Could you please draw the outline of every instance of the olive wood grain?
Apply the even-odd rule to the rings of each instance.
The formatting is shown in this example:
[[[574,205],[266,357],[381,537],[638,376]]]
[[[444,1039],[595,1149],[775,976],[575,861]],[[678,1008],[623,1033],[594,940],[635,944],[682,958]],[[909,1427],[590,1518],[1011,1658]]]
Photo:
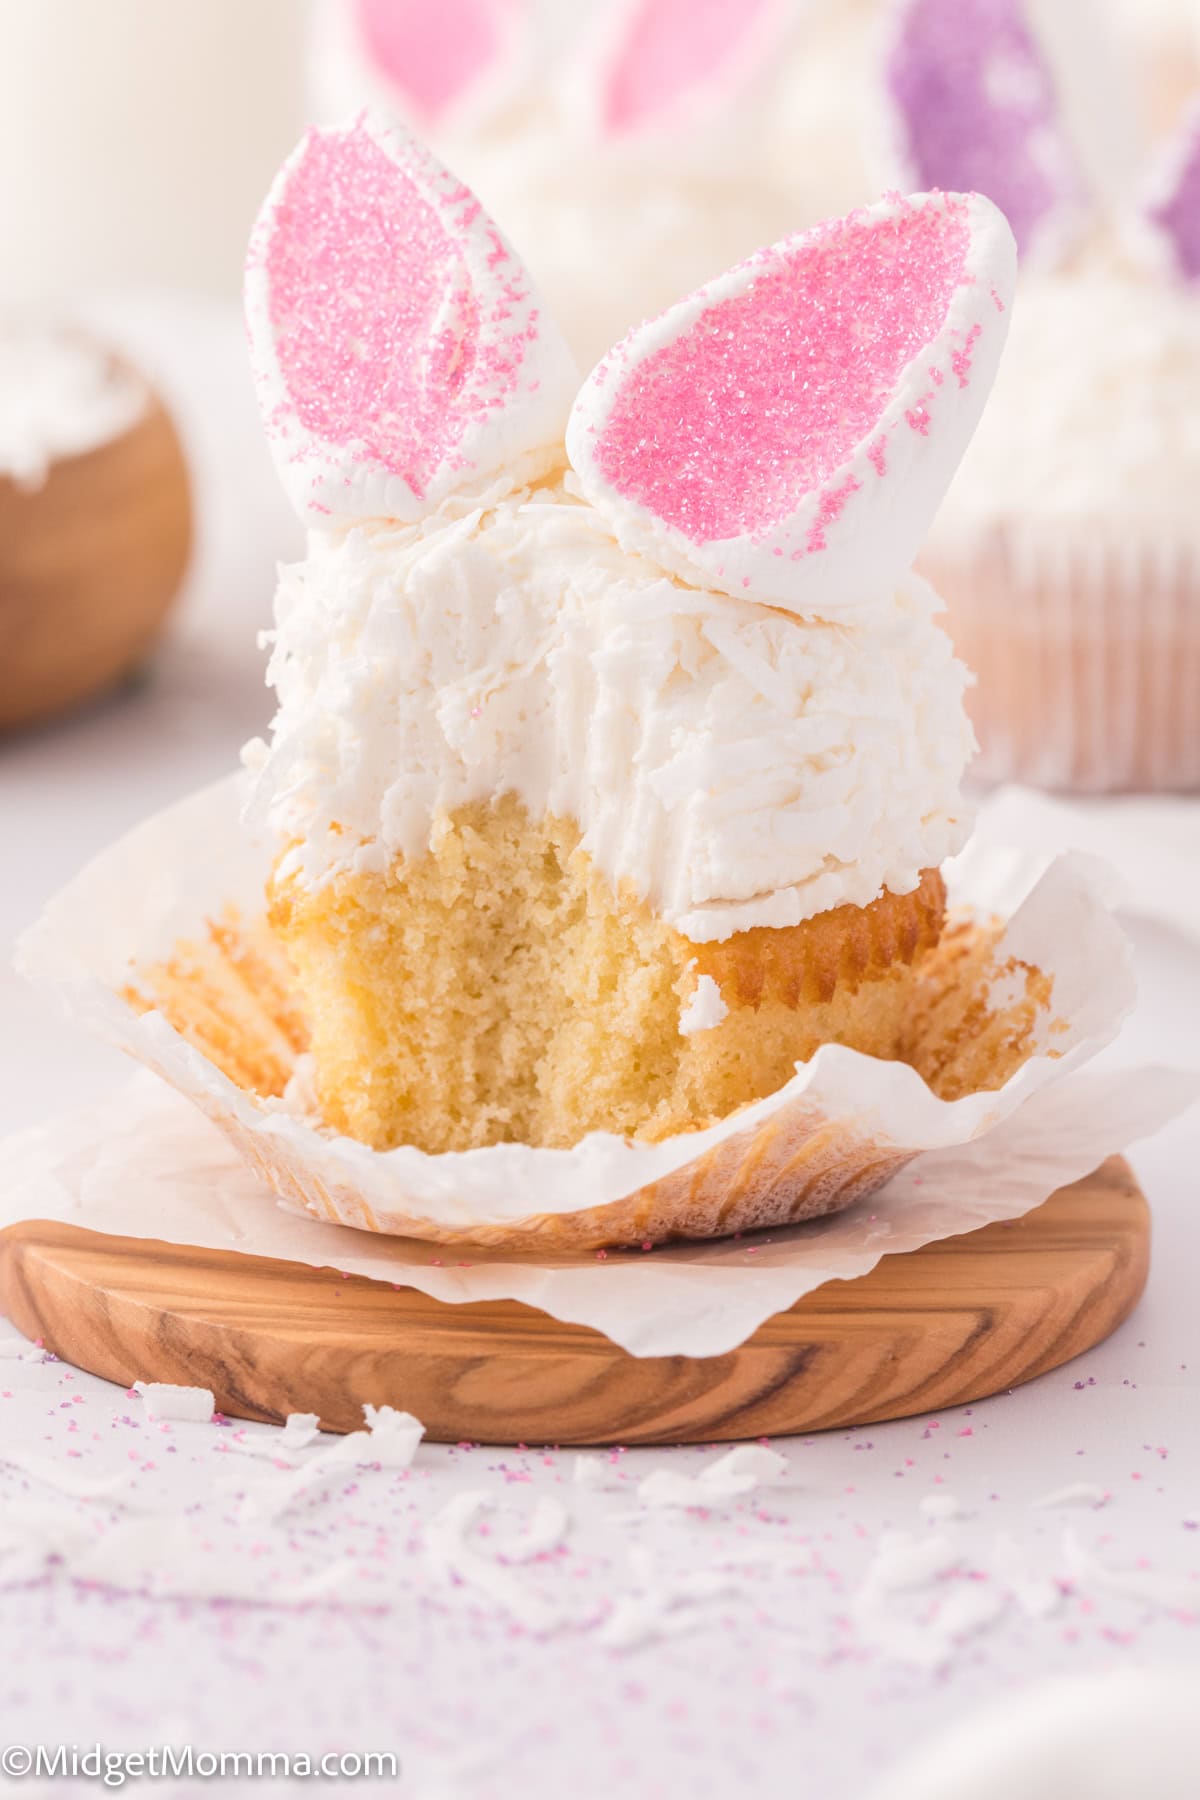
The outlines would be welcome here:
[[[632,1357],[600,1334],[511,1301],[451,1305],[410,1290],[301,1265],[97,1234],[58,1224],[27,1222],[0,1233],[0,1305],[21,1330],[72,1363],[126,1386],[139,1379],[208,1385],[225,1414],[279,1422],[289,1411],[314,1411],[331,1430],[360,1426],[363,1402],[388,1403],[418,1415],[432,1440],[571,1444],[707,1442],[859,1425],[962,1404],[1023,1383],[1096,1345],[1128,1315],[1143,1290],[1148,1267],[1150,1214],[1127,1165],[1115,1157],[1023,1218],[883,1259],[873,1272],[853,1282],[833,1281],[767,1322],[738,1350],[708,1359]]]

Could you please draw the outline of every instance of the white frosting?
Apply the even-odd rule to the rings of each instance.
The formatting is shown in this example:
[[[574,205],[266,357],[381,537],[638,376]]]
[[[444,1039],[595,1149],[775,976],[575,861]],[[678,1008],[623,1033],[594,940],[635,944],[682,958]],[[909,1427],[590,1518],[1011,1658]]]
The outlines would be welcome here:
[[[679,1027],[680,1035],[685,1036],[712,1029],[721,1023],[728,1014],[728,1006],[724,1001],[719,987],[712,975],[702,974],[698,979],[696,987],[681,1011]]]
[[[613,884],[628,881],[667,920],[695,941],[719,939],[752,926],[786,927],[841,903],[868,904],[885,888],[901,893],[962,846],[968,822],[958,785],[973,742],[961,703],[967,677],[934,619],[938,600],[915,575],[880,600],[862,627],[805,622],[761,605],[683,585],[646,558],[620,549],[603,517],[578,498],[571,475],[536,489],[452,499],[417,526],[372,525],[311,535],[308,561],[282,571],[271,677],[280,698],[271,747],[252,746],[249,819],[292,846],[285,866],[313,885],[344,869],[386,869],[394,855],[420,856],[445,811],[511,790],[539,817],[548,812],[578,821],[584,847]]]
[[[937,548],[956,549],[998,524],[1035,532],[1041,525],[1073,525],[1096,534],[1200,544],[1200,306],[1194,295],[1115,273],[1090,273],[1031,282],[1019,290],[1008,342],[988,405],[931,531]]]
[[[8,476],[23,488],[41,485],[55,460],[82,454],[124,433],[144,411],[148,395],[142,382],[97,345],[64,329],[21,322],[0,326],[0,477]]]

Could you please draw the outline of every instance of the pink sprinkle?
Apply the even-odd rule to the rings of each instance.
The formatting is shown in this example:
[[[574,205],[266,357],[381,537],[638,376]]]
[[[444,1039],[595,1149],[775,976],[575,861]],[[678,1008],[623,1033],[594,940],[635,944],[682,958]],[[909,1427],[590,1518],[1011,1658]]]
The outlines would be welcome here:
[[[498,9],[490,0],[356,0],[358,28],[364,47],[380,71],[402,94],[408,109],[425,125],[434,125],[485,73],[501,51]]]
[[[952,366],[961,388],[965,388],[968,384],[970,371],[972,364],[974,347],[980,337],[982,328],[977,321],[970,329],[963,347],[952,354]]]
[[[731,90],[755,71],[747,66],[746,45],[758,33],[772,0],[638,0],[617,58],[611,70],[602,105],[602,125],[610,135],[632,133],[671,115],[681,102],[718,84],[723,76],[725,90]]]
[[[826,549],[825,528],[834,523],[841,513],[851,495],[860,490],[862,483],[851,473],[839,488],[826,490],[819,503],[817,516],[809,533],[806,547],[810,553]]]
[[[928,435],[930,427],[930,415],[923,401],[914,408],[906,410],[906,420],[910,428],[924,436]]]
[[[877,473],[882,479],[886,474],[886,463],[887,441],[885,436],[881,436],[870,445],[867,454]]]
[[[941,331],[953,296],[963,280],[970,239],[964,202],[942,198],[939,203],[905,207],[883,221],[853,214],[753,259],[746,290],[710,306],[684,332],[629,369],[596,445],[597,466],[616,491],[641,504],[697,544],[767,531],[787,519],[803,496],[817,492],[875,430],[909,364]],[[908,418],[914,429],[928,431],[927,395]]]

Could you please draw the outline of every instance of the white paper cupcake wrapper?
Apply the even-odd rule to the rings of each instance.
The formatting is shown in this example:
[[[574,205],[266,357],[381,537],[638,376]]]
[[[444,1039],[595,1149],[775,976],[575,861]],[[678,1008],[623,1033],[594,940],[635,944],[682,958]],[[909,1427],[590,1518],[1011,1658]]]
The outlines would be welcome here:
[[[653,1251],[565,1257],[469,1247],[448,1256],[437,1244],[363,1233],[292,1212],[277,1203],[219,1132],[189,1104],[143,1071],[118,1095],[0,1142],[0,1228],[31,1217],[113,1234],[307,1264],[411,1287],[447,1304],[515,1299],[567,1322],[598,1329],[631,1355],[707,1357],[733,1351],[765,1321],[830,1280],[850,1281],[869,1272],[884,1257],[1022,1215],[1056,1189],[1092,1171],[1107,1154],[1157,1130],[1200,1095],[1200,1076],[1161,1069],[1081,1071],[1034,1094],[1003,1123],[968,1143],[923,1155],[895,1176],[868,1204],[807,1224],[746,1238],[674,1244]]]
[[[244,837],[238,825],[237,777],[201,791],[145,823],[92,862],[50,905],[19,947],[19,967],[56,990],[76,1020],[155,1070],[219,1124],[247,1161],[283,1196],[320,1217],[379,1232],[453,1241],[535,1244],[556,1250],[782,1224],[838,1209],[877,1187],[916,1154],[971,1143],[1010,1117],[1034,1094],[1065,1077],[1113,1038],[1135,997],[1130,950],[1105,901],[1103,869],[1085,858],[1063,858],[1029,888],[1033,860],[992,850],[966,854],[951,871],[953,900],[1009,919],[1002,950],[1053,975],[1053,1034],[1002,1089],[942,1102],[907,1064],[881,1062],[840,1046],[826,1046],[781,1090],[713,1127],[648,1145],[597,1132],[568,1150],[509,1145],[433,1156],[407,1146],[381,1153],[327,1132],[236,1086],[156,1012],[140,1013],[121,994],[140,969],[168,954],[180,939],[194,938],[232,901],[252,916],[259,910],[270,854]]]
[[[956,647],[979,679],[970,705],[981,746],[972,774],[988,782],[1018,781],[1066,791],[1107,792],[1200,789],[1200,553],[1188,545],[1171,546],[1135,535],[1112,536],[1101,527],[1087,534],[1068,525],[1053,532],[1004,525],[969,546],[954,539],[935,539],[921,564],[946,602]]]

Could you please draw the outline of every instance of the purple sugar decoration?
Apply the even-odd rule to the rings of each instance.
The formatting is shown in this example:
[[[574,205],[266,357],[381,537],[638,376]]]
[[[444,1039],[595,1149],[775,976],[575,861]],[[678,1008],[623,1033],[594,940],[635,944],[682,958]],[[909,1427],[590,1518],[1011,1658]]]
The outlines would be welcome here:
[[[1185,282],[1200,282],[1200,106],[1199,102],[1191,111],[1172,150],[1168,171],[1155,200],[1147,209],[1147,217],[1164,239],[1174,272]]]
[[[1021,0],[903,0],[885,66],[885,83],[896,112],[901,151],[910,179],[921,187],[982,192],[1006,213],[1022,256],[1039,252],[1080,212],[1086,187],[1064,130],[1052,73],[1030,28]]]

